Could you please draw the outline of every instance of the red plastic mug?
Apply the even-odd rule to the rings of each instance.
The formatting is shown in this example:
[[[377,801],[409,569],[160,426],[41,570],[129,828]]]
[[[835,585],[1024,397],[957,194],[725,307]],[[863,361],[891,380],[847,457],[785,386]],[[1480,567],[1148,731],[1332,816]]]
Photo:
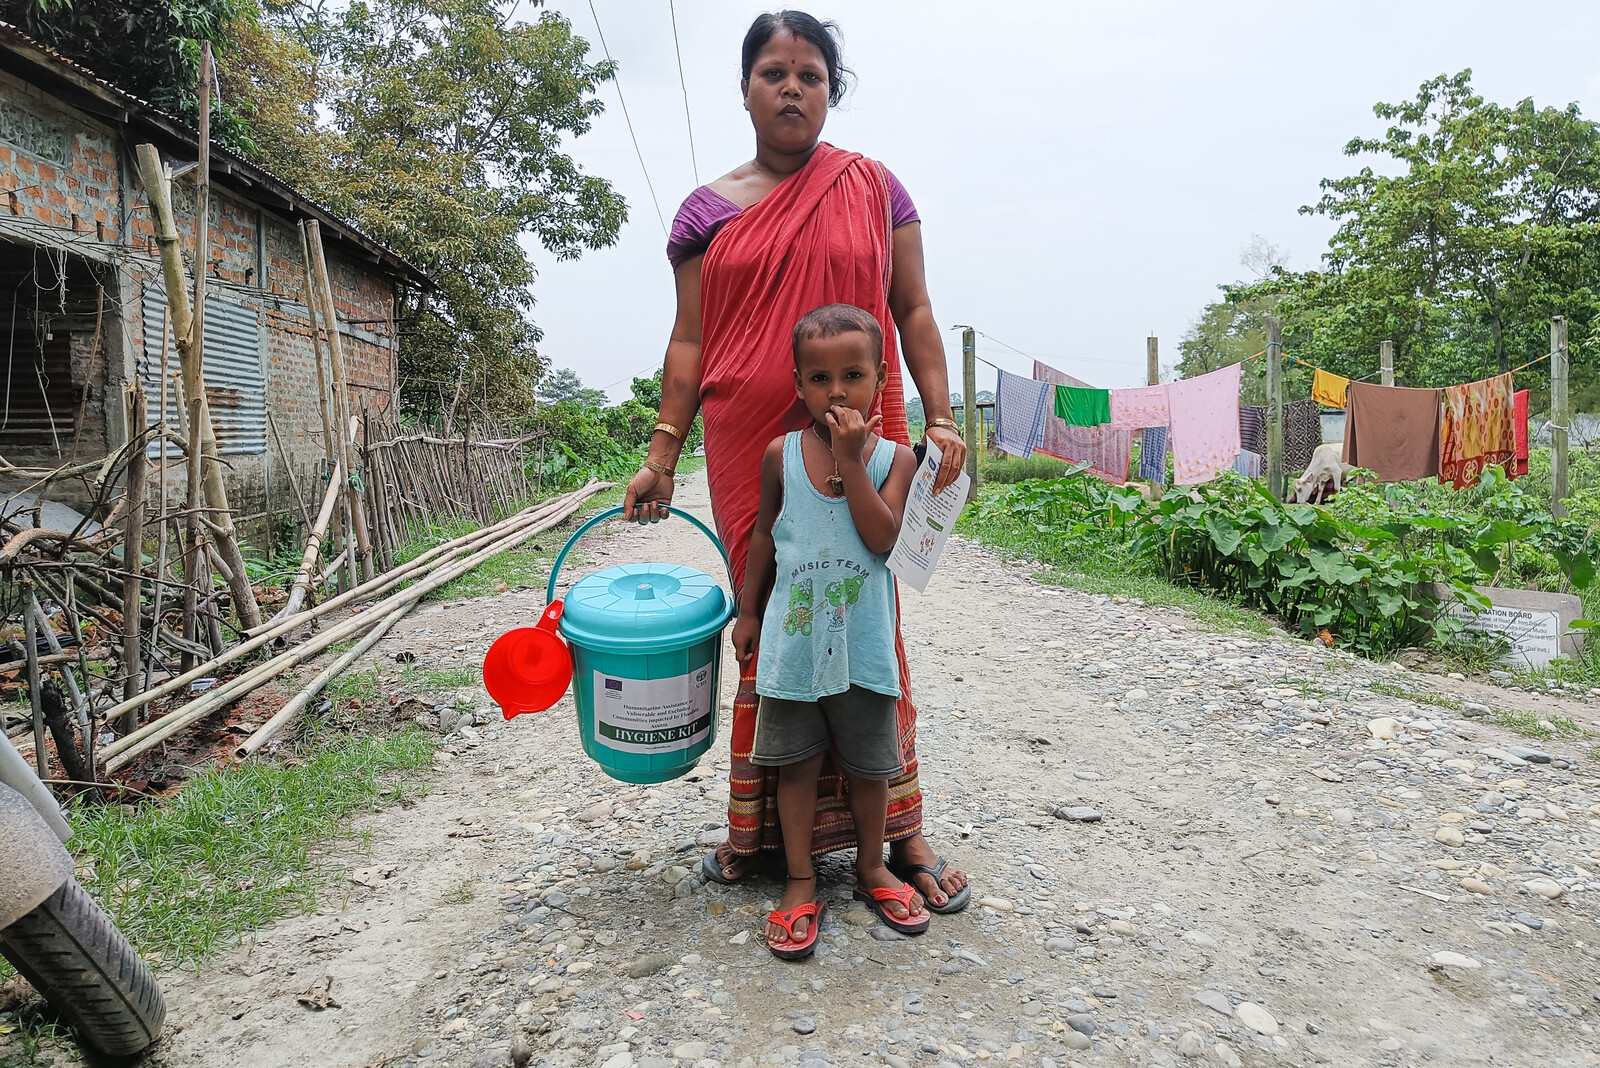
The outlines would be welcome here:
[[[519,628],[506,632],[492,644],[485,657],[483,671],[485,688],[501,707],[506,721],[520,714],[544,711],[557,703],[566,691],[572,679],[573,661],[570,650],[556,631],[565,603],[558,600],[550,603],[536,626]]]

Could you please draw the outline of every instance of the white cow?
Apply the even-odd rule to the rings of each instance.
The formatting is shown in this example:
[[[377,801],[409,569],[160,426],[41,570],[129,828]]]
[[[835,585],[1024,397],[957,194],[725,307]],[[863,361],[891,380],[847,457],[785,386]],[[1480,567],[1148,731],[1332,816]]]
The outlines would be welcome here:
[[[1293,489],[1293,499],[1298,503],[1321,503],[1326,485],[1331,480],[1335,493],[1342,487],[1344,476],[1355,470],[1355,466],[1342,462],[1343,441],[1321,444],[1316,448],[1305,472],[1296,482]]]

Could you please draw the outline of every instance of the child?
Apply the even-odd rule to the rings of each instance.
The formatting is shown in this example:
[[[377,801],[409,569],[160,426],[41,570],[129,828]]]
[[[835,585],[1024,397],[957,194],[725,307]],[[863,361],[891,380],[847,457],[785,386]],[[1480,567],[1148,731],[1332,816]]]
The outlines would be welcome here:
[[[868,903],[886,924],[907,934],[926,931],[931,918],[917,893],[890,874],[882,858],[889,780],[902,772],[895,710],[900,693],[895,645],[897,596],[885,561],[896,540],[916,463],[912,450],[874,434],[882,416],[866,417],[886,381],[882,330],[873,315],[852,305],[830,304],[807,313],[793,330],[796,393],[812,416],[811,426],[771,441],[763,456],[760,500],[733,639],[735,652],[746,665],[760,648],[755,687],[761,697],[751,761],[780,768],[777,798],[789,873],[784,897],[768,918],[767,937],[770,950],[782,959],[802,959],[814,951],[823,904],[817,896],[811,852],[819,772],[829,748],[848,779],[858,847],[855,897]]]

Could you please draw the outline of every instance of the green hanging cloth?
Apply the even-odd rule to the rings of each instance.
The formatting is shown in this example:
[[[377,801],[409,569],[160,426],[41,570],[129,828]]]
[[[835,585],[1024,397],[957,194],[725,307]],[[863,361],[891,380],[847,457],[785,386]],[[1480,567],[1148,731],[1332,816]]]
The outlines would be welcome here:
[[[1109,390],[1058,385],[1056,389],[1055,414],[1070,426],[1095,427],[1110,423]]]

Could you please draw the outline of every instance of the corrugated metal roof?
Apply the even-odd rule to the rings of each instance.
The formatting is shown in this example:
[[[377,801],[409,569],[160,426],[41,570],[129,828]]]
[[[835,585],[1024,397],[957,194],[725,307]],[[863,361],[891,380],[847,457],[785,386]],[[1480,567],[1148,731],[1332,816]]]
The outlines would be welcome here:
[[[265,384],[262,368],[258,311],[216,296],[207,296],[205,307],[203,369],[207,400],[221,455],[258,455],[266,451]],[[139,361],[140,375],[146,392],[148,425],[159,421],[162,326],[167,295],[160,286],[145,287],[143,323],[144,358]],[[168,396],[168,422],[175,427],[180,423],[174,408],[176,397]],[[178,363],[175,348],[169,356],[169,370],[177,370]],[[148,455],[159,455],[159,440],[151,442]]]

